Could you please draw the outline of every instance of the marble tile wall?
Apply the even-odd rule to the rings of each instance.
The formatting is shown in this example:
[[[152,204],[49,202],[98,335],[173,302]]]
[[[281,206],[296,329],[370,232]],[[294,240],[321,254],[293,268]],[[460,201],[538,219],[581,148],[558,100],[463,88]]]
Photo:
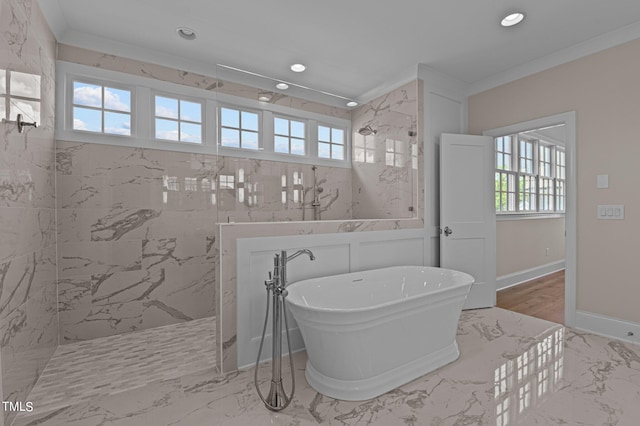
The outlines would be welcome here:
[[[352,171],[353,217],[361,219],[401,218],[420,217],[419,211],[423,208],[417,195],[422,184],[418,170],[423,168],[423,147],[418,126],[419,108],[419,83],[416,79],[352,111],[353,142],[352,147],[353,166]],[[358,133],[357,130],[368,125],[378,133],[365,136]]]
[[[9,100],[10,120],[0,123],[0,394],[2,401],[24,402],[57,346],[55,223],[54,110],[56,42],[35,0],[0,0],[0,103],[0,119],[5,119],[7,96]],[[38,128],[29,128],[20,134],[14,121],[17,113],[23,113],[25,121],[38,121]],[[0,424],[9,424],[16,413],[5,409],[0,416]],[[32,98],[29,103],[11,96],[20,95]]]
[[[64,44],[59,44],[58,51],[58,59],[61,60],[125,73],[189,86],[255,100],[258,96],[267,93],[262,90],[244,85],[227,81],[222,81],[214,77],[170,68],[160,65],[143,62],[136,60],[98,52]],[[271,99],[269,103],[349,120],[351,115],[351,110],[326,105],[278,93],[269,92]],[[212,65],[212,70],[216,69]]]
[[[312,207],[314,173],[309,165],[66,142],[58,141],[58,213],[61,343],[83,340],[217,314],[219,355],[226,371],[235,369],[236,274],[235,239],[246,236],[289,235],[304,233],[355,232],[422,227],[422,173],[422,147],[418,129],[420,81],[415,80],[353,112],[353,130],[369,123],[378,130],[374,146],[377,164],[363,163],[349,169],[319,166],[316,171],[317,185],[321,187],[319,217],[332,222],[303,222],[318,219]],[[218,80],[214,78],[59,44],[58,59],[255,99],[258,89]],[[303,110],[349,119],[352,112],[290,97],[274,97],[272,102]],[[386,166],[387,139],[395,141],[398,153],[391,166]],[[233,187],[219,183],[222,175],[233,176]],[[366,221],[351,219],[398,218],[405,219]],[[282,175],[287,179],[284,199]],[[234,224],[216,228],[217,222]]]
[[[58,256],[60,339],[62,344],[213,316],[216,253],[215,232],[217,217],[211,187],[219,172],[216,156],[57,141],[58,218]]]
[[[218,222],[248,222],[297,221],[312,218],[312,166],[207,155],[57,141],[58,251],[60,340],[62,344],[138,330],[215,315],[217,247],[216,231]],[[317,167],[317,183],[322,186],[320,215],[324,218],[350,217],[349,169]],[[220,184],[220,176],[233,176],[233,189]],[[283,204],[281,178],[284,173],[289,180]],[[303,185],[291,185],[293,174],[304,175]],[[298,200],[294,199],[294,191],[298,191]]]

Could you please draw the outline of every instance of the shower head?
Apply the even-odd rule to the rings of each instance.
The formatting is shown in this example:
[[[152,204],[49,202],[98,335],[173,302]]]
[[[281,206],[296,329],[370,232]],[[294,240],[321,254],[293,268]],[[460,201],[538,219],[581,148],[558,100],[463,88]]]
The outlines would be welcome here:
[[[374,136],[377,132],[377,130],[374,130],[370,125],[366,125],[366,126],[359,129],[358,132],[360,135],[367,136],[373,134]]]

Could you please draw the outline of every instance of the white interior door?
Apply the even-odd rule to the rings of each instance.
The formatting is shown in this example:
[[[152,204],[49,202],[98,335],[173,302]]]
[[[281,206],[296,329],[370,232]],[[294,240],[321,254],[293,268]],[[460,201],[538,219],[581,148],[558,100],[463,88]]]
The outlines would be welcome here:
[[[440,267],[467,272],[476,279],[463,309],[469,309],[495,306],[496,298],[496,230],[495,213],[494,150],[492,137],[452,134],[441,134],[440,143]]]

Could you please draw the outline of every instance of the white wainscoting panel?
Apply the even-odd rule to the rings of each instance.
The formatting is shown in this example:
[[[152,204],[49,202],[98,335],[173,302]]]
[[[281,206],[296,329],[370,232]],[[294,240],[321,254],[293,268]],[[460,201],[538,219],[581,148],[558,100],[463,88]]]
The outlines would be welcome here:
[[[289,283],[311,278],[391,266],[414,265],[424,266],[425,261],[423,228],[402,230],[321,234],[274,237],[247,238],[237,239],[237,327],[238,367],[242,368],[255,363],[265,318],[266,302],[266,293],[264,281],[268,279],[268,273],[273,270],[274,255],[282,250],[290,252],[305,248],[312,250],[317,258],[313,262],[303,255],[290,262],[287,269]],[[289,314],[289,325],[293,351],[299,351],[305,347],[297,325]],[[267,321],[267,328],[261,360],[271,359],[271,312]],[[283,332],[283,342],[286,342],[286,336]]]

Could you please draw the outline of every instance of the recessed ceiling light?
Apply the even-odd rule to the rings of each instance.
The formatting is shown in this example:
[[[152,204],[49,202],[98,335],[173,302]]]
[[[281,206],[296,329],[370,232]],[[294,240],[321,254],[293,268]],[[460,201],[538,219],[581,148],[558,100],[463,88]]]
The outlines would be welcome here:
[[[193,40],[197,37],[195,31],[189,28],[185,27],[180,27],[176,29],[176,31],[181,38],[188,40]]]
[[[262,95],[258,97],[259,102],[260,101],[267,102],[271,100],[271,97],[266,95]]]
[[[276,88],[280,89],[281,90],[285,90],[289,88],[289,85],[281,82],[281,83],[276,84]]]
[[[306,70],[306,66],[302,64],[297,63],[290,66],[291,70],[298,73],[302,72]]]
[[[501,24],[504,27],[510,27],[515,25],[523,21],[524,17],[524,13],[520,12],[515,12],[509,14],[502,19]]]
[[[346,104],[349,107],[354,107],[358,105],[358,103],[354,101],[351,101]]]

